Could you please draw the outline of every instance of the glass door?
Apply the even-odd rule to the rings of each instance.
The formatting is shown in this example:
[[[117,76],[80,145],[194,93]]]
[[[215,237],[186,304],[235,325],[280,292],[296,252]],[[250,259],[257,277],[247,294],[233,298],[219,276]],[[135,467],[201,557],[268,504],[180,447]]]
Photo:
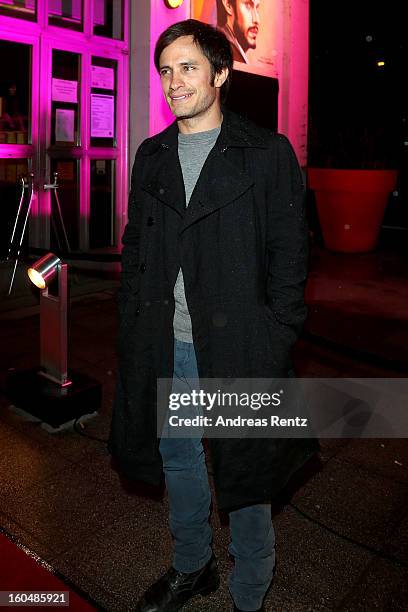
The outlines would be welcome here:
[[[42,44],[43,73],[48,75],[48,83],[43,82],[40,97],[41,115],[40,128],[44,145],[40,152],[44,174],[39,179],[43,187],[39,194],[40,206],[51,223],[38,228],[42,242],[46,241],[48,233],[50,248],[58,249],[63,245],[73,251],[88,252],[95,250],[116,251],[118,242],[117,202],[122,196],[123,169],[126,163],[126,115],[118,111],[123,107],[123,88],[125,64],[121,54],[105,51],[102,56],[101,50],[88,44],[83,48],[77,45],[76,50],[48,37]],[[56,179],[58,187],[53,187]]]
[[[81,141],[81,122],[82,118],[81,91],[81,54],[72,51],[60,44],[58,49],[48,37],[41,40],[40,69],[42,76],[39,91],[39,122],[40,144],[38,151],[39,167],[36,176],[40,214],[36,223],[32,228],[31,246],[49,249],[55,252],[80,251],[82,246],[79,235],[80,215],[80,194],[81,178],[79,168],[82,156]]]
[[[0,0],[0,160],[0,218],[2,255],[6,249],[19,199],[20,175],[33,175],[34,192],[30,217],[27,248],[87,254],[96,251],[117,252],[125,212],[127,187],[128,72],[129,67],[126,37],[127,25],[125,18],[128,2],[105,0],[62,2],[58,0],[17,2]]]

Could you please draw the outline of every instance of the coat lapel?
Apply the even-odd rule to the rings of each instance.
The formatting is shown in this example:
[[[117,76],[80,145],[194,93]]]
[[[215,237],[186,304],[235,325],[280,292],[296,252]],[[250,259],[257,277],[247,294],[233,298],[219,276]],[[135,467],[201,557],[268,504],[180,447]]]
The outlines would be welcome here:
[[[142,147],[142,152],[151,157],[151,163],[147,164],[148,171],[141,188],[175,211],[182,217],[180,233],[197,221],[236,200],[254,184],[254,180],[231,163],[224,154],[228,148],[266,148],[265,140],[248,129],[245,122],[240,122],[240,118],[230,113],[227,109],[223,108],[224,117],[220,134],[204,165],[192,195],[187,210],[183,177],[178,155],[178,127],[176,121],[160,134],[146,141]]]
[[[232,163],[226,155],[227,149],[267,148],[266,140],[259,133],[259,128],[252,129],[242,118],[222,107],[223,119],[220,134],[214,147],[211,151],[205,163],[190,200],[189,205],[182,223],[181,231],[183,231],[198,220],[230,204],[236,200],[254,185],[254,179]]]
[[[177,138],[178,130],[176,121],[160,135],[160,140],[157,136],[150,139],[142,146],[142,153],[150,157],[147,173],[141,185],[142,189],[149,193],[159,201],[168,206],[178,213],[182,218],[185,214],[186,210],[186,201],[183,177],[178,155]]]
[[[187,210],[182,222],[181,232],[202,218],[229,204],[238,198],[252,186],[254,182],[248,175],[239,171],[225,156],[217,143],[208,156],[191,197]]]

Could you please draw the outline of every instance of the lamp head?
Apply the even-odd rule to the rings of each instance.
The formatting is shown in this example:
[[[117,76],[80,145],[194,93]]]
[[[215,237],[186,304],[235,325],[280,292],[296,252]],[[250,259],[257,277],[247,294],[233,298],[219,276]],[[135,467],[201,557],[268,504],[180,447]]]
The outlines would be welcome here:
[[[41,258],[30,267],[27,271],[27,273],[32,283],[40,289],[45,289],[55,277],[59,267],[62,263],[58,257],[52,253],[48,253]]]
[[[173,9],[177,8],[181,6],[184,0],[164,0],[165,4],[168,8],[173,8]]]

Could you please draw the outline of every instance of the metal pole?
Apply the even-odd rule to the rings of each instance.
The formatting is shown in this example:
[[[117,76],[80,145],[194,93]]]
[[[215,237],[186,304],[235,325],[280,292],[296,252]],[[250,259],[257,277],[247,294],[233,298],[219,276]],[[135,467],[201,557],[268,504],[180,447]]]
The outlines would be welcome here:
[[[65,226],[63,219],[59,198],[57,191],[59,186],[58,183],[58,172],[53,172],[54,183],[44,184],[44,190],[48,190],[53,189],[54,193],[56,204],[59,220],[62,230],[64,237],[66,248],[70,254],[71,250]],[[51,209],[51,217],[52,223],[58,244],[59,249],[61,249],[61,244],[59,239],[59,235],[57,225],[54,218],[52,208]]]
[[[34,176],[31,172],[30,176],[30,190],[29,201],[24,222],[21,233],[16,255],[15,258],[12,275],[7,295],[10,296],[12,291],[15,275],[21,250],[21,248],[24,237],[26,227],[30,212],[33,196],[33,182]],[[20,206],[17,214],[19,215],[20,211]],[[13,230],[13,238],[14,236],[15,230]],[[9,247],[12,248],[12,243]],[[17,224],[17,218],[16,221]]]
[[[43,369],[40,374],[57,383],[62,387],[68,387],[72,381],[68,378],[67,341],[67,327],[68,269],[67,264],[60,264],[57,271],[58,277],[58,295],[50,295],[48,287],[41,291],[40,300],[40,344],[41,366]]]
[[[10,239],[8,252],[7,256],[6,261],[8,261],[11,255],[12,247],[17,226],[24,198],[24,192],[28,187],[28,183],[23,175],[20,177],[21,187],[21,195],[17,212],[11,237]]]

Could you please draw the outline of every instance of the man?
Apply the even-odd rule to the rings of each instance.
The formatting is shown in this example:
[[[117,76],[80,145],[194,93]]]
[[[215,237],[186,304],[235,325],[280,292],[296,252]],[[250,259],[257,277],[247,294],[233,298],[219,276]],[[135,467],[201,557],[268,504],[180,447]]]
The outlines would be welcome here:
[[[121,287],[119,293],[119,374],[109,447],[127,477],[158,485],[164,471],[170,510],[170,527],[174,542],[173,565],[144,595],[135,608],[140,612],[173,612],[197,594],[205,595],[219,588],[219,574],[211,545],[212,535],[209,521],[211,497],[201,438],[157,437],[157,378],[173,378],[173,390],[187,390],[187,382],[207,378],[265,378],[286,376],[290,367],[290,351],[306,315],[303,296],[307,264],[307,238],[303,206],[304,189],[300,170],[288,140],[283,135],[272,134],[227,111],[220,104],[227,91],[232,70],[232,53],[226,37],[214,27],[192,19],[170,26],[157,41],[154,58],[166,100],[177,120],[161,133],[141,143],[133,167],[127,226],[123,238]],[[309,440],[267,439],[210,439],[210,449],[218,507],[229,512],[231,540],[229,550],[236,560],[229,584],[235,610],[262,610],[263,600],[272,579],[275,557],[270,500],[278,495],[292,473],[316,450]]]
[[[232,48],[234,61],[245,63],[250,63],[246,54],[248,49],[256,49],[256,41],[259,31],[260,18],[259,13],[260,0],[217,0],[217,24],[220,30],[224,33],[231,44]]]

